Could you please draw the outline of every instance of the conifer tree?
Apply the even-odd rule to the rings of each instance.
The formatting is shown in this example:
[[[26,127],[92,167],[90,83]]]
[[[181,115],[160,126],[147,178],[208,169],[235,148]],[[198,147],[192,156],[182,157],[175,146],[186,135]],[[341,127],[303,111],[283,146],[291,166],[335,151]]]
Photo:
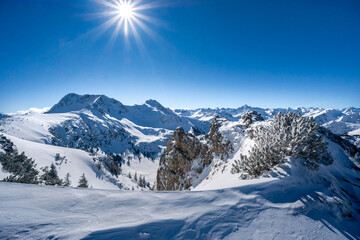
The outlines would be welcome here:
[[[141,175],[140,174],[139,181],[139,186],[142,187],[143,187],[143,179]]]
[[[84,172],[83,175],[80,177],[78,187],[87,188],[88,188],[88,182],[86,178]]]
[[[63,181],[63,186],[65,186],[69,187],[71,184],[70,178],[70,174],[68,173],[67,173]]]
[[[59,178],[56,167],[53,163],[50,166],[50,170],[49,167],[47,167],[43,168],[42,171],[44,172],[42,176],[41,175],[41,179],[45,185],[56,185],[61,186],[62,184],[62,180]]]
[[[2,181],[23,183],[36,184],[38,183],[38,170],[35,169],[36,165],[34,160],[25,156],[24,151],[20,154],[15,150],[6,152],[6,154],[0,154],[0,162],[2,166],[3,171],[11,173],[12,174],[4,179]]]
[[[254,129],[255,145],[249,152],[249,156],[241,155],[241,159],[234,162],[231,171],[233,173],[245,172],[244,177],[255,177],[277,165],[283,161],[285,157],[289,157],[303,159],[306,166],[311,169],[317,169],[320,164],[328,165],[332,163],[332,159],[327,150],[327,144],[324,139],[319,133],[318,129],[319,127],[313,118],[306,118],[291,112],[285,114],[279,113],[271,120],[269,124],[258,127]]]

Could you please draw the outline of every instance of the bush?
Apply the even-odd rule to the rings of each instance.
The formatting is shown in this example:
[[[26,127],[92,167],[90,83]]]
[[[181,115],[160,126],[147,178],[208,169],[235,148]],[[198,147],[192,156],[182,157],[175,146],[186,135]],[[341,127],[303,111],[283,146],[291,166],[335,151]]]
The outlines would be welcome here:
[[[271,120],[269,124],[254,129],[255,145],[248,156],[241,155],[241,160],[236,160],[232,167],[231,172],[236,173],[245,172],[244,177],[255,177],[270,169],[276,165],[283,162],[283,160],[286,156],[304,159],[304,163],[308,168],[316,170],[320,164],[328,165],[332,163],[332,159],[327,150],[327,144],[322,136],[318,133],[319,125],[311,118],[307,118],[303,117],[299,114],[289,112],[285,114],[279,113]]]
[[[0,154],[0,162],[2,165],[2,169],[7,172],[11,173],[11,175],[2,180],[4,181],[9,182],[25,183],[32,184],[38,184],[38,174],[39,172],[35,169],[36,165],[32,159],[25,156],[24,152],[18,154],[16,150],[12,152],[8,152],[5,154]]]

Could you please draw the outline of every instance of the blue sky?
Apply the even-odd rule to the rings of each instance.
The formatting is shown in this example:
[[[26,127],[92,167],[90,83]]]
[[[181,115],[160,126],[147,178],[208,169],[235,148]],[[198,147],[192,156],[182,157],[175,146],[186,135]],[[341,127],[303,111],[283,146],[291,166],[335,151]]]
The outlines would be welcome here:
[[[339,1],[325,0],[321,1],[307,0],[225,0],[167,1],[162,7],[141,11],[145,14],[159,20],[156,24],[146,23],[159,37],[152,38],[138,28],[145,50],[139,50],[134,37],[130,32],[127,42],[124,33],[120,33],[114,46],[108,46],[114,27],[99,36],[90,32],[107,19],[94,17],[94,13],[102,12],[104,8],[93,0],[1,0],[0,7],[0,112],[12,112],[33,107],[51,106],[69,92],[103,94],[117,99],[125,104],[140,104],[149,99],[156,99],[165,106],[178,108],[219,107],[238,107],[245,104],[261,107],[288,107],[309,106],[342,108],[348,106],[360,107],[360,0]]]

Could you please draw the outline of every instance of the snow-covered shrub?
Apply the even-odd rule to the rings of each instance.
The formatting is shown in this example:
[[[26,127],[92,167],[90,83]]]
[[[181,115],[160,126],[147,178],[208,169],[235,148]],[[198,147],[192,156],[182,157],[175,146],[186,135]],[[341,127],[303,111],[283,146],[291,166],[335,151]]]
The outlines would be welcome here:
[[[303,117],[299,114],[289,112],[285,114],[280,113],[275,116],[267,125],[263,125],[254,129],[255,145],[251,150],[248,156],[241,155],[241,159],[236,161],[233,165],[231,172],[233,173],[245,172],[244,177],[256,177],[265,171],[269,170],[276,165],[282,162],[285,157],[290,157],[303,159],[306,166],[312,169],[317,169],[320,163],[327,165],[332,163],[332,159],[327,150],[327,144],[322,136],[318,132],[319,125],[315,122],[313,118],[307,118]]]
[[[0,162],[2,166],[2,170],[11,174],[11,175],[2,180],[4,181],[9,182],[25,183],[32,184],[38,184],[38,172],[35,167],[36,167],[35,161],[27,157],[23,152],[20,154],[15,150],[10,152],[10,151],[5,154],[0,154]]]

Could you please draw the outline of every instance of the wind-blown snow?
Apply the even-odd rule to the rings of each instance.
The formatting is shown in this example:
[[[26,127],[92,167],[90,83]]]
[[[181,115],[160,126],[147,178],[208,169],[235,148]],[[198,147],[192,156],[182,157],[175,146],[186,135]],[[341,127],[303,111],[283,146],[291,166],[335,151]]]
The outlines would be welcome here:
[[[360,235],[359,222],[333,218],[332,213],[325,208],[319,207],[317,198],[321,197],[320,192],[324,191],[323,186],[296,179],[290,177],[269,182],[230,189],[200,192],[139,192],[83,189],[29,185],[5,183],[0,183],[0,210],[1,214],[0,223],[0,238],[5,237],[25,239],[44,239],[48,238],[75,239],[233,239],[358,239]]]

